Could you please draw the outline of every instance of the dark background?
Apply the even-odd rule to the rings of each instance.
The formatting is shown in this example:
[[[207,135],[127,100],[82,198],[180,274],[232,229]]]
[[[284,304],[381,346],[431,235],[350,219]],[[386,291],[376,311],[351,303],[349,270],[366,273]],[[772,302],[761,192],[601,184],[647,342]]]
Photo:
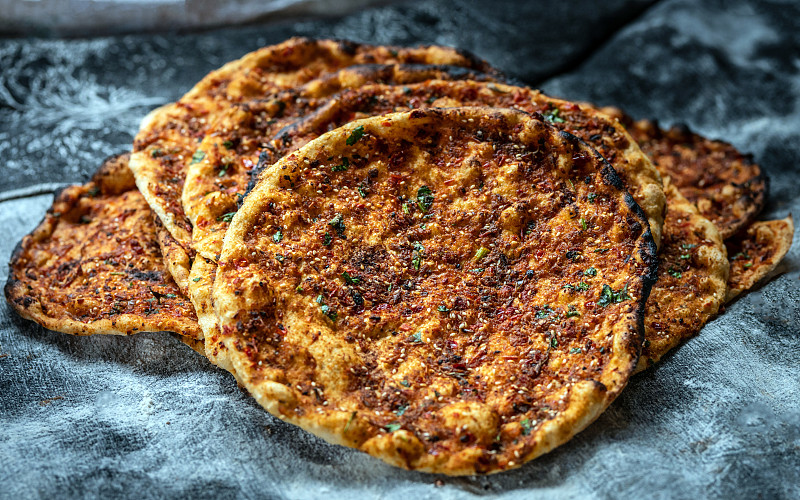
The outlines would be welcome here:
[[[800,256],[796,245],[770,282],[727,307],[727,311],[659,366],[633,378],[625,392],[598,421],[566,445],[520,469],[484,478],[446,478],[398,470],[360,453],[326,443],[268,415],[224,373],[168,335],[150,333],[129,337],[76,337],[50,332],[18,318],[2,303],[0,313],[0,497],[114,497],[421,498],[489,496],[504,498],[561,497],[661,497],[798,498],[800,491]],[[663,125],[685,123],[706,136],[723,139],[754,156],[773,181],[765,219],[800,213],[800,4],[794,2],[717,1],[495,2],[437,0],[386,5],[334,18],[309,18],[192,33],[145,34],[98,38],[0,38],[0,260],[7,261],[14,244],[42,218],[56,186],[85,181],[105,156],[128,149],[141,119],[150,109],[178,98],[209,71],[256,48],[296,35],[345,38],[372,43],[438,43],[470,50],[510,75],[554,96],[622,107],[637,118],[658,118]]]

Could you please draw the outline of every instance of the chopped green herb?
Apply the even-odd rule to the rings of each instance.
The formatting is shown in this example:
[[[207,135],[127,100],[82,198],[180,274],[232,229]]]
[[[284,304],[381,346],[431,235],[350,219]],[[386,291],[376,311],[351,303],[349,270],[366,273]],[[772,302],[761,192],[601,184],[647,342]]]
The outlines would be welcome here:
[[[232,149],[233,147],[233,142],[229,140],[227,140],[223,142],[223,146],[228,149]]]
[[[341,213],[337,213],[327,224],[332,227],[336,232],[338,236],[344,238],[345,234],[345,226],[343,221],[343,217]]]
[[[120,276],[124,276],[127,274],[120,272],[111,272],[110,275]]]
[[[410,387],[410,383],[405,379],[401,381],[400,380],[400,384],[407,388]]]
[[[197,150],[193,155],[190,164],[194,164],[198,163],[204,159],[205,158],[205,154],[206,153],[201,150]]]
[[[564,123],[565,119],[559,116],[560,114],[560,109],[556,108],[551,110],[544,113],[544,118],[548,121],[552,123]]]
[[[350,417],[343,430],[343,433],[346,433],[348,429],[355,417],[357,413],[356,411],[353,411]]]
[[[571,250],[566,252],[565,256],[573,262],[579,260],[581,256],[581,252],[579,251]]]
[[[681,256],[680,254],[680,259],[684,259],[685,260],[690,258],[690,254],[682,254]]]
[[[275,254],[276,260],[277,260],[281,263],[283,263],[285,259],[285,257],[283,254],[277,253]]]
[[[579,354],[583,351],[582,350],[581,348],[571,348],[570,351],[570,353],[575,354]]]
[[[585,218],[581,218],[580,221],[581,226],[583,230],[587,230],[588,226],[588,224]]]
[[[596,268],[592,267],[590,267],[584,271],[584,275],[587,276],[593,277],[597,275],[597,271]]]
[[[402,428],[400,423],[392,423],[385,426],[385,430],[388,432],[394,432]]]
[[[607,248],[599,248],[601,249],[597,249],[593,252],[603,254],[609,251],[609,249]]]
[[[553,348],[557,348],[558,346],[558,340],[556,337],[552,337],[550,343],[550,347]]]
[[[394,413],[399,417],[403,415],[408,408],[408,405],[406,404],[398,407],[398,408]]]
[[[699,245],[695,244],[687,244],[685,243],[680,246],[684,249],[692,249],[697,247]]]
[[[747,253],[743,252],[739,252],[733,256],[734,261],[735,260],[742,259],[746,260],[751,258]]]
[[[341,274],[341,275],[346,284],[353,285],[355,285],[361,282],[361,278],[353,277],[346,271]]]
[[[325,303],[324,298],[322,294],[321,294],[316,297],[315,301],[320,304],[320,308],[321,312],[331,320],[335,322],[337,319],[338,315],[336,311],[331,311],[329,306]]]
[[[416,332],[408,338],[408,341],[415,344],[424,343],[421,332]]]
[[[581,282],[577,285],[576,289],[579,291],[585,291],[589,289],[590,287],[587,283],[583,282]]]
[[[476,252],[474,258],[476,261],[480,260],[486,256],[489,253],[489,249],[485,247],[480,247]]]
[[[522,434],[527,436],[531,433],[532,427],[530,420],[527,418],[520,420],[520,424],[522,428]]]
[[[402,209],[405,214],[410,214],[409,204],[405,203],[402,205]]]
[[[89,197],[95,198],[99,193],[100,195],[100,188],[95,185],[91,187],[87,193]]]
[[[278,230],[272,237],[272,238],[275,243],[279,243],[283,238],[283,236],[282,231]]]
[[[594,193],[589,193],[587,197],[587,198],[590,203],[594,203],[597,197],[598,196]]]
[[[235,216],[236,212],[230,212],[218,217],[217,216],[217,221],[219,221],[229,223],[231,222],[233,217]]]
[[[176,294],[170,293],[166,293],[168,294],[164,294],[164,297],[169,298],[175,298],[177,297]]]
[[[749,268],[753,266],[753,263],[747,263],[742,266],[745,268]]]
[[[426,186],[422,186],[418,189],[417,196],[417,203],[420,209],[423,213],[427,213],[431,206],[434,200],[434,197],[430,188]]]
[[[298,285],[296,288],[296,292],[299,293],[303,293],[303,289],[302,285]]]
[[[536,315],[534,316],[537,318],[548,318],[554,311],[549,305],[545,305],[541,310],[537,311]]]
[[[423,245],[418,242],[414,242],[414,249],[412,252],[412,264],[415,270],[419,270],[421,265],[422,260],[424,256],[425,249]]]
[[[682,273],[681,272],[676,270],[671,267],[670,267],[668,271],[668,274],[673,277],[679,279],[682,277]]]
[[[151,151],[151,156],[152,158],[156,158],[162,156],[163,153],[161,149],[159,148],[153,148]]]
[[[444,313],[450,312],[450,309],[443,305],[441,305],[437,307],[437,309],[438,311]]]
[[[470,269],[469,272],[477,274],[484,272],[485,268],[477,268],[473,269]]]
[[[230,163],[224,163],[219,166],[219,168],[218,177],[222,177],[225,176],[230,165]]]
[[[332,237],[329,232],[325,232],[323,239],[323,245],[326,246],[330,246],[332,242]]]
[[[367,196],[367,191],[362,187],[364,186],[360,185],[357,188],[357,190],[362,199],[366,198]]]
[[[194,277],[192,281],[196,283],[198,282],[203,278],[199,277],[196,277],[195,279]]]
[[[352,146],[362,138],[364,131],[364,126],[358,126],[351,133],[346,140],[346,144],[349,146]]]
[[[349,166],[349,162],[348,158],[344,157],[342,159],[342,164],[333,166],[332,171],[336,172],[345,171],[347,170]]]
[[[627,292],[627,283],[620,291],[615,291],[608,285],[604,283],[601,293],[600,298],[597,303],[599,305],[605,307],[614,303],[619,303],[625,300],[631,300],[631,298]]]
[[[567,313],[566,311],[566,316],[567,318],[574,317],[579,317],[581,313],[577,311],[574,305],[569,305]]]

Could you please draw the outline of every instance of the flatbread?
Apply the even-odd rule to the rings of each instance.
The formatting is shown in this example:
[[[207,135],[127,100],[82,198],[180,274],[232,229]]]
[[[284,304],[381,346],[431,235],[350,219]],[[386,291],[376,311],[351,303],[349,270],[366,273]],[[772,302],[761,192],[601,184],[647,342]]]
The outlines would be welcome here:
[[[430,81],[422,83],[402,86],[370,85],[343,92],[318,111],[285,130],[269,143],[258,168],[263,169],[322,134],[355,119],[397,111],[435,107],[481,106],[516,109],[531,113],[539,113],[555,127],[573,134],[595,147],[615,168],[637,202],[647,215],[651,231],[656,243],[660,242],[666,202],[660,175],[650,160],[642,153],[637,144],[617,121],[588,104],[578,104],[549,97],[536,90],[493,82],[455,81]]]
[[[594,420],[622,390],[636,363],[642,340],[644,303],[656,274],[656,249],[643,214],[608,163],[585,143],[527,114],[508,109],[470,108],[417,110],[356,121],[324,135],[267,169],[234,218],[225,238],[213,296],[230,362],[237,379],[268,411],[329,441],[354,447],[400,467],[449,474],[487,473],[513,468],[563,443]]]
[[[314,79],[300,87],[279,93],[270,98],[233,105],[229,110],[222,111],[199,146],[199,160],[189,164],[182,200],[185,212],[192,224],[192,251],[196,251],[203,259],[194,259],[190,279],[185,280],[207,342],[206,354],[213,363],[225,367],[228,363],[219,356],[222,350],[211,302],[211,290],[224,235],[232,217],[241,202],[263,146],[272,147],[266,140],[301,116],[327,102],[330,96],[343,89],[360,87],[377,82],[397,84],[418,82],[431,79],[450,80],[462,79],[493,80],[491,76],[465,68],[437,65],[373,65],[352,66]],[[189,256],[181,258],[172,246],[164,256],[170,262],[181,261],[189,265]],[[175,270],[175,276],[190,273],[187,268]]]
[[[162,261],[151,210],[137,190],[128,165],[127,154],[107,159],[88,184],[68,187],[56,194],[53,204],[38,227],[21,241],[11,258],[5,292],[9,304],[22,316],[51,330],[78,335],[103,334],[125,335],[145,331],[171,331],[185,336],[200,337],[200,331],[192,306],[173,281]]]
[[[190,248],[192,228],[182,209],[181,198],[187,167],[196,157],[197,144],[220,111],[233,103],[263,98],[274,92],[299,86],[325,73],[356,64],[393,63],[428,64],[446,64],[466,67],[485,72],[493,72],[492,68],[468,54],[450,48],[433,46],[409,48],[363,45],[345,41],[292,38],[282,43],[257,50],[210,73],[177,102],[154,110],[143,121],[134,142],[130,166],[134,173],[138,187],[167,230],[184,249]]]
[[[697,208],[680,194],[669,178],[665,178],[665,191],[667,195],[667,215],[664,228],[664,238],[659,253],[659,266],[658,279],[654,285],[646,305],[645,316],[645,339],[636,372],[642,371],[658,361],[668,352],[685,340],[697,334],[707,321],[716,315],[726,299],[727,282],[730,268],[724,243],[715,225],[698,213]]]
[[[743,292],[751,289],[760,281],[775,269],[791,247],[794,230],[793,219],[791,215],[784,219],[758,222],[753,223],[740,233],[726,241],[727,250],[731,264],[731,270],[728,288],[727,301],[731,301]]]
[[[685,125],[675,126],[667,130],[661,129],[655,121],[647,120],[635,121],[616,108],[602,108],[620,119],[645,153],[651,157],[663,175],[671,177],[673,182],[683,195],[698,207],[700,213],[716,225],[724,239],[728,239],[748,226],[763,208],[768,194],[768,179],[750,155],[743,154],[727,142],[711,140],[694,133]]]

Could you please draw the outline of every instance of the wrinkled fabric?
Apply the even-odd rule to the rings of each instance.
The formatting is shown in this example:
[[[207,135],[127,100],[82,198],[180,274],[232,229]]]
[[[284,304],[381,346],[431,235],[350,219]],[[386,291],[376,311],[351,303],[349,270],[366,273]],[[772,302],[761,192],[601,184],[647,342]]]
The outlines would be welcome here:
[[[653,369],[633,377],[623,394],[594,424],[565,445],[519,469],[487,477],[449,478],[399,470],[354,450],[332,445],[268,415],[224,373],[169,335],[143,334],[127,337],[76,337],[50,332],[17,317],[3,302],[0,312],[0,498],[164,498],[468,498],[493,495],[499,498],[660,497],[797,498],[800,494],[800,247],[797,236],[788,257],[766,284],[727,306],[727,311]],[[0,40],[0,228],[0,260],[6,263],[16,242],[40,221],[57,185],[83,182],[105,156],[127,149],[141,119],[151,108],[177,98],[210,70],[253,49],[295,35],[333,36],[375,43],[442,43],[472,50],[512,76],[558,97],[621,107],[637,118],[658,118],[664,127],[683,122],[705,136],[724,139],[754,156],[773,181],[764,219],[800,213],[800,28],[800,5],[791,2],[679,1],[554,2],[551,6],[440,0],[380,7],[337,19],[307,20],[183,35],[139,35],[93,40]]]

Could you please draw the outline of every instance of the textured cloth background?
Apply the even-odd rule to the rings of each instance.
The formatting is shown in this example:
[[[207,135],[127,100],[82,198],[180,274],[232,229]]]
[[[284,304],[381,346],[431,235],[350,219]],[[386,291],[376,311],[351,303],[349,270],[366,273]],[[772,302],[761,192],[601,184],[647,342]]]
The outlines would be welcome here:
[[[0,498],[124,497],[129,498],[468,498],[492,495],[499,498],[654,497],[799,498],[800,484],[800,242],[796,243],[774,279],[741,299],[657,367],[633,378],[620,398],[596,422],[565,446],[515,471],[479,478],[448,478],[401,471],[355,451],[328,444],[268,415],[237,387],[233,378],[166,334],[82,338],[45,331],[0,305]],[[558,97],[622,106],[637,118],[658,117],[664,126],[682,122],[708,137],[721,138],[754,155],[773,181],[765,219],[800,213],[800,6],[795,2],[695,1],[593,1],[526,4],[435,0],[366,10],[340,19],[310,20],[184,35],[144,35],[82,40],[0,39],[0,260],[6,262],[16,242],[36,225],[52,200],[52,187],[85,180],[105,156],[127,149],[140,119],[153,107],[177,98],[207,72],[253,49],[294,35],[331,36],[376,43],[441,43],[472,50],[511,75]]]

